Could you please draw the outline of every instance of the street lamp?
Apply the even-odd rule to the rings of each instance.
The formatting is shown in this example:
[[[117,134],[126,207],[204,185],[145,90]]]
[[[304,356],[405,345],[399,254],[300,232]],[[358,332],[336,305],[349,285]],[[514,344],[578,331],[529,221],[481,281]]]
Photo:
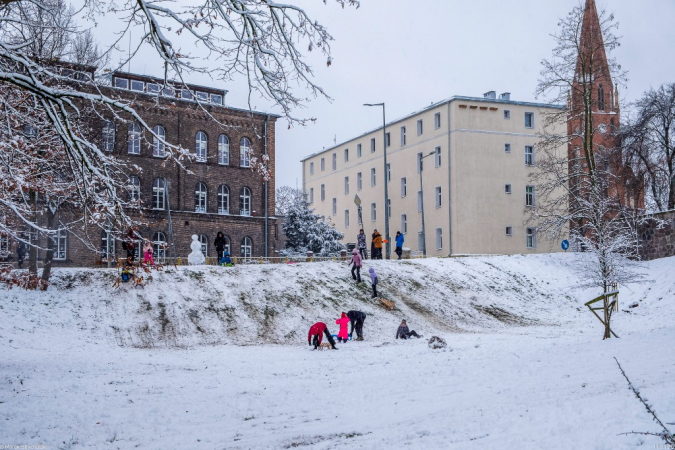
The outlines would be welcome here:
[[[436,153],[432,151],[426,155],[421,156],[419,162],[420,168],[419,166],[420,180],[420,199],[422,219],[422,244],[423,256],[426,257],[426,245],[425,222],[424,208],[423,191],[422,175],[423,169],[423,159],[427,157],[431,156]]]
[[[385,214],[385,230],[386,252],[386,259],[390,259],[390,250],[389,227],[389,209],[388,186],[387,156],[386,128],[385,109],[385,103],[377,103],[375,104],[364,104],[364,106],[382,106],[383,110],[383,135],[384,157],[384,185],[385,207],[384,206]]]

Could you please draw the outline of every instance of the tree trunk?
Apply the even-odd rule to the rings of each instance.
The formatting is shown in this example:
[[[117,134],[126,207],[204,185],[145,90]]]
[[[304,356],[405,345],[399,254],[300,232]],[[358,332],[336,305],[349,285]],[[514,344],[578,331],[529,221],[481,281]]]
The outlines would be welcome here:
[[[675,209],[675,172],[671,177],[670,182],[668,204],[668,210],[672,210]]]
[[[48,288],[51,272],[53,257],[55,250],[55,244],[54,235],[51,233],[47,235],[47,250],[44,261],[44,265],[42,275],[41,277],[43,282],[42,287],[43,291]],[[53,230],[54,213],[53,215],[49,210],[47,214],[48,221],[47,226],[48,229]]]
[[[38,236],[38,232],[35,228],[29,231],[29,241],[30,243],[28,251],[29,259],[29,273],[37,276],[37,269],[38,247],[39,241]],[[34,191],[30,191],[29,197],[33,213],[33,223],[37,223],[37,193]]]

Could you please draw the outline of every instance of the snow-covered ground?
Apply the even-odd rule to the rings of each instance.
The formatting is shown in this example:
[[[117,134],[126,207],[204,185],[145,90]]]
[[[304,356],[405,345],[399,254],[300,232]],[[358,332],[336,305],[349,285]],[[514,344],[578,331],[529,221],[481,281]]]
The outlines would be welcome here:
[[[111,288],[113,273],[106,270],[58,270],[53,287],[45,293],[0,289],[0,445],[44,445],[48,448],[205,448],[393,448],[595,449],[652,448],[661,441],[653,437],[620,434],[632,431],[660,431],[629,390],[614,360],[615,356],[664,422],[675,424],[675,361],[672,350],[675,339],[675,257],[640,264],[654,283],[620,287],[620,310],[612,325],[621,339],[601,340],[602,326],[582,304],[598,293],[575,290],[574,255],[551,255],[439,259],[409,262],[366,262],[382,276],[382,296],[395,301],[399,311],[387,312],[369,299],[369,284],[355,287],[343,262],[225,268],[185,268],[155,275],[145,290]],[[325,321],[335,333],[334,319],[349,308],[368,312],[365,328],[366,341],[339,345],[339,351],[311,351],[305,340],[308,327],[317,320]],[[425,339],[397,342],[393,336],[402,317]],[[433,334],[447,339],[449,349],[429,350],[425,340]]]

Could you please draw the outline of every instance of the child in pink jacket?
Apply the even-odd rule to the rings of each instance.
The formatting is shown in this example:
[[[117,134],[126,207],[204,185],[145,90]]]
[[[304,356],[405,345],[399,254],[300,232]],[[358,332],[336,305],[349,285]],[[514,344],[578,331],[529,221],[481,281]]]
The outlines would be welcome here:
[[[347,316],[345,312],[342,312],[341,317],[335,321],[340,327],[338,335],[338,342],[347,342],[349,338],[348,330],[348,326],[350,322],[350,320]]]
[[[153,258],[153,253],[154,251],[152,241],[151,243],[148,239],[143,247],[144,257],[143,264],[148,264],[148,261],[151,265],[155,265]]]

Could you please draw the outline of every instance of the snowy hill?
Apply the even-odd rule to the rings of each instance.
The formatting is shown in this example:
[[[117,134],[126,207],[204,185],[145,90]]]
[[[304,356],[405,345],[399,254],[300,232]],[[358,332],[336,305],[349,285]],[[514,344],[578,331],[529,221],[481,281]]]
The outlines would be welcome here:
[[[640,264],[653,283],[620,287],[620,307],[612,326],[621,338],[603,342],[601,325],[582,304],[598,293],[572,289],[576,276],[572,270],[575,254],[482,257],[396,261],[366,261],[381,277],[381,296],[395,301],[399,310],[388,312],[371,299],[366,269],[361,286],[352,280],[345,262],[171,269],[155,275],[145,289],[113,288],[114,270],[58,270],[47,293],[0,289],[0,349],[4,357],[0,370],[0,438],[7,443],[66,448],[294,448],[385,448],[406,445],[416,448],[629,448],[660,443],[658,438],[619,434],[628,431],[658,431],[640,403],[632,396],[613,359],[615,355],[667,424],[675,422],[675,367],[670,350],[675,339],[675,257]],[[364,326],[366,341],[339,345],[339,352],[311,352],[306,344],[307,328],[316,321],[325,321],[334,333],[339,312],[357,308],[369,314]],[[394,341],[395,329],[402,318],[426,337],[436,334],[448,341],[450,349],[438,351],[427,349],[426,340]]]

